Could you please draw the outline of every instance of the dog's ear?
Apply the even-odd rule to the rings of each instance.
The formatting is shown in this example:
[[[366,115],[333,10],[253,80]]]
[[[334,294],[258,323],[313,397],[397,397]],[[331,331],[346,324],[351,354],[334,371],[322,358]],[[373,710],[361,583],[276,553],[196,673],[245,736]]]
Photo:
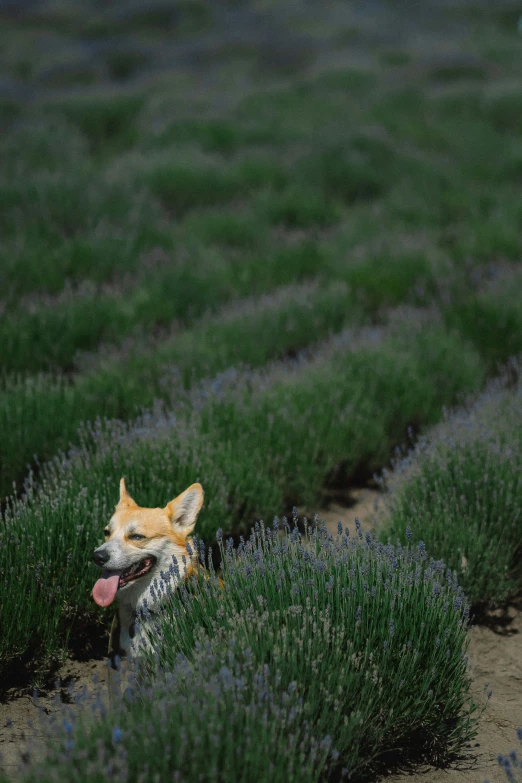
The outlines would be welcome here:
[[[197,516],[203,504],[204,493],[202,487],[199,483],[194,483],[176,498],[166,505],[166,510],[172,524],[176,529],[186,535],[191,533],[195,525]]]
[[[118,507],[124,506],[131,508],[137,508],[138,506],[137,504],[127,492],[124,478],[121,478],[120,483],[120,497]]]

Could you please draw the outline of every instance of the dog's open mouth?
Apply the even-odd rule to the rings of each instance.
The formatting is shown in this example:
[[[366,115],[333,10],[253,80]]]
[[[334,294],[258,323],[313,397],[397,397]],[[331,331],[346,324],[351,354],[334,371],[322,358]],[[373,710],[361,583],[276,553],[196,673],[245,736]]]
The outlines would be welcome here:
[[[94,599],[97,604],[103,607],[109,606],[114,600],[118,589],[126,585],[132,581],[141,577],[148,573],[154,565],[156,561],[155,556],[148,556],[120,572],[105,570],[95,584],[92,593]]]
[[[156,558],[152,556],[148,556],[142,560],[126,569],[120,574],[118,587],[120,588],[126,584],[148,573],[156,561]]]

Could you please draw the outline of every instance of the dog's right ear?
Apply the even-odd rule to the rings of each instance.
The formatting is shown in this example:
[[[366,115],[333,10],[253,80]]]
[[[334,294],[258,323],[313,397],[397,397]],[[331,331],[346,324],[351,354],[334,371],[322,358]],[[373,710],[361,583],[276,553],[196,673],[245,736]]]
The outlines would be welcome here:
[[[198,483],[194,483],[176,498],[169,503],[166,507],[167,514],[174,528],[184,536],[190,535],[196,523],[197,516],[203,504],[204,494],[202,486]]]
[[[124,478],[122,477],[120,481],[120,498],[117,507],[137,508],[139,506],[137,504],[127,492]]]

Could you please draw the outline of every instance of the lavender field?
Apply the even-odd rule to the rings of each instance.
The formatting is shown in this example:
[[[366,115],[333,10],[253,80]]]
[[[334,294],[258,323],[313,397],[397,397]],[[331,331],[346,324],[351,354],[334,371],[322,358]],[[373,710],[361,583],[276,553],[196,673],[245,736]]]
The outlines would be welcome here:
[[[197,480],[206,492],[196,532],[204,546],[215,548],[211,568],[231,569],[227,625],[210,592],[195,602],[207,609],[179,630],[175,603],[161,633],[172,636],[160,666],[181,684],[176,696],[152,692],[117,718],[122,735],[112,736],[116,717],[97,716],[94,728],[74,727],[75,742],[39,768],[26,765],[26,780],[71,780],[87,769],[85,780],[367,780],[422,763],[448,765],[474,739],[482,710],[465,655],[471,626],[520,600],[522,539],[520,356],[522,352],[522,125],[520,4],[508,0],[276,2],[268,0],[44,0],[29,2],[0,1],[0,666],[3,697],[49,688],[64,661],[104,659],[111,615],[94,604],[91,594],[97,571],[90,558],[117,501],[121,475],[142,507],[162,505]],[[297,513],[286,546],[263,532],[275,516],[292,518],[292,508],[324,510],[355,487],[372,487],[388,498],[374,531],[309,529]],[[146,769],[134,738],[156,698],[165,710],[190,714],[185,736],[168,719],[152,744],[173,744],[172,763]],[[275,749],[271,764],[249,749],[259,731]],[[212,745],[216,757],[208,768],[187,750],[190,744]],[[234,570],[255,569],[259,593],[250,595]],[[314,602],[324,621],[321,634],[306,617]],[[423,698],[400,696],[408,677]],[[310,649],[306,667],[296,663],[299,644]],[[196,701],[187,696],[191,677],[201,685]],[[233,752],[233,738],[245,724],[244,744]],[[308,548],[323,565],[309,572]],[[227,677],[224,650],[236,645]],[[280,656],[264,644],[268,627]],[[233,711],[233,732],[218,728]],[[201,633],[207,652],[188,643]],[[291,724],[293,741],[278,743]],[[284,576],[271,581],[271,562]],[[268,721],[263,699],[275,706]],[[210,729],[197,716],[208,711]]]

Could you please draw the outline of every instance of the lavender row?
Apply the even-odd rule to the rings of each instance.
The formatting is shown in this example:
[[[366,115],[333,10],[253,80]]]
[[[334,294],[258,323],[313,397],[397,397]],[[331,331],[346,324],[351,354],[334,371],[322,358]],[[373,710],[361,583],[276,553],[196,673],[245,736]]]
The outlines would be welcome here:
[[[159,585],[162,607],[151,630],[156,650],[140,662],[140,683],[123,703],[107,714],[95,701],[91,718],[66,717],[62,724],[46,726],[50,742],[47,760],[25,769],[27,781],[113,780],[120,781],[204,779],[277,781],[366,780],[395,764],[448,760],[474,738],[481,707],[470,696],[470,666],[467,658],[469,607],[453,573],[441,562],[429,557],[424,546],[383,546],[370,537],[351,537],[341,526],[335,538],[322,526],[305,521],[302,534],[295,514],[293,521],[274,519],[273,528],[257,522],[249,539],[236,547],[218,530],[224,590],[216,577],[194,580],[175,594]],[[197,546],[202,563],[212,568],[201,541]]]
[[[396,465],[393,474],[384,474],[383,479],[389,490],[384,514],[385,518],[382,540],[403,538],[409,526],[415,526],[428,547],[447,562],[456,572],[470,602],[479,610],[501,605],[518,593],[522,584],[521,554],[522,548],[522,388],[519,363],[511,362],[503,378],[491,384],[484,393],[467,408],[449,415],[440,426],[420,439],[414,450]]]
[[[404,439],[408,425],[426,426],[439,418],[442,405],[454,402],[460,394],[481,388],[484,375],[479,355],[429,316],[407,312],[397,316],[386,328],[342,333],[311,355],[274,365],[270,370],[231,370],[190,390],[172,380],[170,404],[159,404],[128,425],[115,420],[98,420],[84,428],[80,445],[44,466],[39,483],[29,475],[23,499],[13,498],[6,511],[0,542],[1,592],[10,599],[2,601],[2,652],[5,663],[32,647],[51,656],[64,644],[72,619],[92,613],[90,593],[95,576],[89,553],[94,549],[115,502],[118,480],[123,474],[140,505],[157,506],[194,481],[201,480],[206,492],[205,508],[199,523],[199,534],[210,540],[219,526],[234,533],[247,529],[255,518],[284,509],[289,502],[318,503],[325,481],[339,466],[349,475],[360,466],[374,471],[388,460],[393,445]],[[15,611],[17,594],[24,595],[24,616]]]

